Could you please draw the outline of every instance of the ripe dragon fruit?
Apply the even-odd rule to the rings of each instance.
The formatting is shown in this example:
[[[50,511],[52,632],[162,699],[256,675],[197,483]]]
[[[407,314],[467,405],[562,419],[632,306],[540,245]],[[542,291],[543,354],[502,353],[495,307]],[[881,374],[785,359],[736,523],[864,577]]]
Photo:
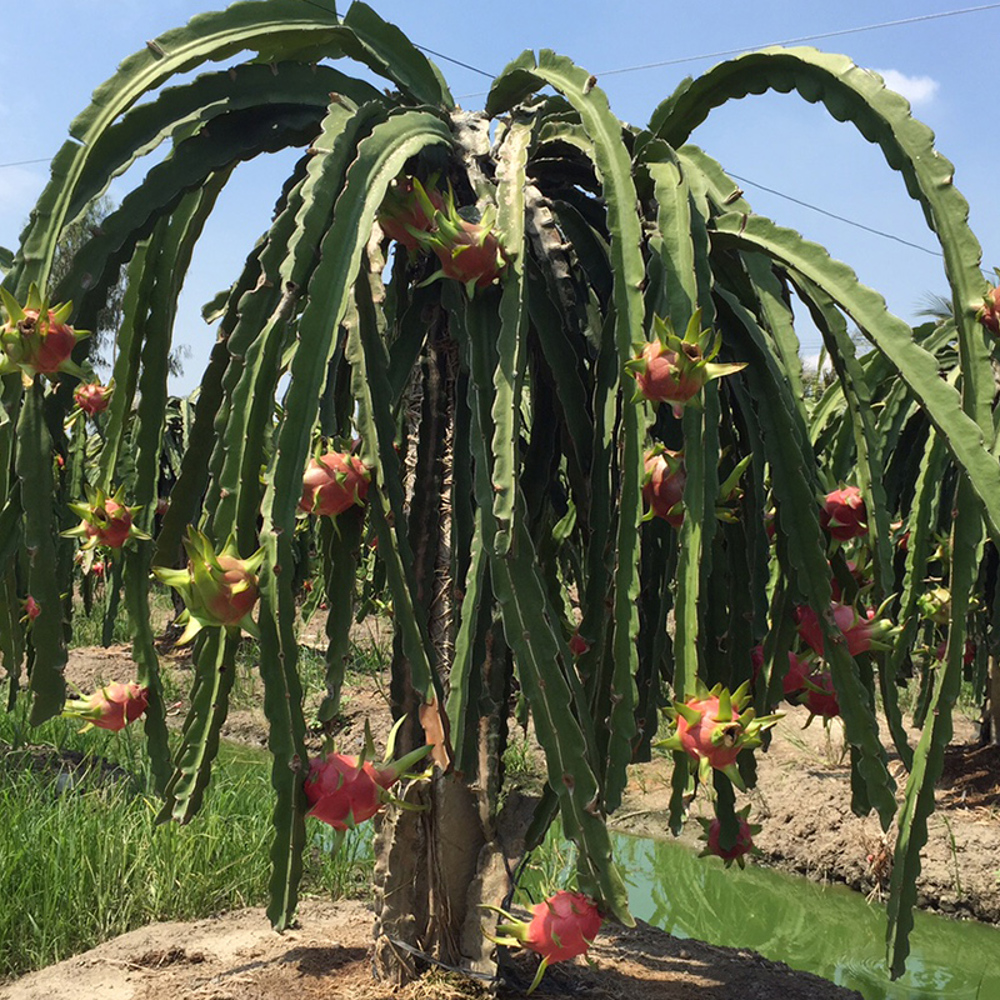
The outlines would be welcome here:
[[[745,682],[732,694],[719,683],[709,691],[699,680],[696,694],[687,698],[685,702],[674,701],[675,731],[670,737],[655,744],[659,747],[687,753],[699,773],[700,781],[707,782],[713,768],[724,772],[736,787],[746,790],[735,762],[741,750],[762,745],[760,734],[777,723],[782,715],[776,714],[757,718],[753,707],[740,711],[749,700],[749,682]]]
[[[971,639],[967,639],[965,643],[963,654],[963,665],[968,666],[975,662],[977,651],[977,644]],[[938,661],[943,661],[945,657],[947,649],[947,640],[943,640],[936,649],[935,656]]]
[[[644,474],[643,497],[647,506],[654,516],[658,516],[674,527],[679,528],[684,521],[683,494],[686,482],[683,453],[658,446],[646,453],[644,461]]]
[[[831,611],[835,624],[843,635],[849,652],[853,656],[871,650],[890,650],[893,637],[899,632],[899,628],[887,620],[878,618],[875,609],[865,609],[862,615],[851,605],[831,602]],[[810,606],[799,606],[794,610],[799,636],[818,656],[824,655],[824,645],[822,632],[817,614]]]
[[[590,648],[590,643],[581,635],[578,628],[573,633],[568,642],[569,648],[574,657],[579,657],[588,652]]]
[[[124,486],[120,488],[113,496],[109,497],[101,490],[87,487],[87,503],[69,504],[70,508],[82,518],[79,525],[62,533],[63,537],[78,537],[83,539],[82,549],[93,549],[96,545],[118,550],[130,539],[148,540],[149,536],[139,530],[133,523],[133,519],[139,508],[126,506],[123,501]]]
[[[475,289],[485,288],[497,281],[507,265],[500,242],[493,230],[495,210],[491,205],[477,222],[461,216],[455,204],[453,190],[448,190],[443,207],[437,207],[419,184],[415,183],[414,189],[425,213],[432,223],[430,229],[424,230],[411,227],[409,231],[421,248],[433,252],[441,262],[441,269],[423,283],[429,283],[442,277],[460,281],[471,299]]]
[[[542,960],[531,985],[527,991],[528,996],[535,990],[549,966],[585,954],[600,931],[602,919],[595,902],[582,893],[560,890],[531,909],[532,917],[530,921],[517,920],[513,915],[497,907],[489,906],[485,907],[499,913],[506,921],[497,925],[497,936],[489,938],[496,943],[508,947],[523,947],[540,955]]]
[[[745,867],[745,857],[752,853],[761,853],[754,847],[753,836],[761,831],[762,826],[749,824],[748,817],[751,808],[748,804],[744,809],[736,813],[737,825],[737,835],[733,844],[725,848],[722,843],[722,823],[718,817],[711,819],[699,818],[699,822],[702,826],[705,845],[699,857],[715,856],[723,859],[727,869],[735,861],[741,869]]]
[[[346,453],[330,452],[317,459],[311,459],[303,478],[303,490],[298,509],[305,513],[312,513],[322,516],[337,516],[356,504],[361,505],[365,501],[371,477],[368,469],[358,457]]]
[[[995,335],[1000,335],[1000,285],[989,288],[984,298],[983,304],[977,312],[976,317],[983,327]],[[997,276],[1000,277],[1000,271]]]
[[[87,336],[88,331],[77,331],[65,322],[72,311],[72,303],[66,303],[50,309],[36,285],[31,284],[27,301],[23,307],[4,289],[0,288],[0,300],[6,313],[6,320],[0,329],[0,375],[20,369],[26,382],[30,383],[36,374],[54,375],[63,371],[86,379],[86,373],[70,359],[77,342]]]
[[[94,727],[115,731],[119,731],[142,715],[148,706],[149,689],[134,682],[130,682],[126,684],[114,683],[103,687],[90,696],[67,701],[62,714],[65,717],[84,719],[86,724],[81,731]]]
[[[434,227],[435,212],[445,209],[444,197],[432,186],[424,186],[418,179],[402,175],[390,184],[376,219],[385,236],[398,242],[410,251],[417,250],[421,245],[419,240],[412,232],[430,232]],[[429,203],[430,211],[425,208]]]
[[[312,808],[306,813],[326,823],[341,833],[371,818],[388,802],[399,802],[387,792],[400,778],[408,775],[412,767],[425,757],[433,748],[426,745],[395,761],[391,759],[396,735],[403,720],[395,724],[388,737],[386,755],[381,767],[377,768],[367,759],[375,754],[373,739],[367,722],[365,728],[365,745],[361,755],[357,757],[330,751],[310,760],[310,770],[303,789]]]
[[[701,309],[692,315],[683,338],[677,336],[669,322],[654,316],[654,327],[656,338],[644,346],[640,354],[625,365],[637,381],[637,396],[657,404],[666,403],[671,405],[675,417],[680,417],[684,406],[692,402],[707,382],[743,370],[745,363],[715,363],[711,360],[718,354],[722,343],[721,333],[713,336],[711,329],[701,330]]]
[[[42,611],[41,607],[37,601],[33,596],[28,595],[23,604],[25,615],[21,620],[31,624],[40,616]]]
[[[81,411],[86,414],[92,416],[105,411],[109,405],[112,388],[108,386],[103,386],[97,383],[88,383],[79,385],[74,392],[74,400]]]
[[[831,492],[825,497],[823,506],[820,512],[820,524],[834,539],[845,541],[868,534],[867,516],[865,502],[860,490],[854,486],[848,486]]]
[[[840,716],[840,705],[833,685],[831,672],[828,667],[810,661],[808,657],[799,658],[789,651],[789,669],[783,680],[783,691],[786,699],[793,704],[804,704],[811,714],[806,726],[810,724],[813,717],[819,716],[825,719]]]
[[[251,613],[259,597],[257,571],[264,561],[265,553],[263,547],[247,559],[240,559],[234,539],[230,538],[220,553],[216,554],[213,545],[204,534],[191,527],[183,543],[189,557],[187,568],[180,570],[154,566],[153,573],[162,582],[178,591],[184,600],[185,610],[177,619],[177,624],[185,624],[185,629],[178,641],[178,646],[187,643],[204,627],[241,628],[255,637],[259,634]]]

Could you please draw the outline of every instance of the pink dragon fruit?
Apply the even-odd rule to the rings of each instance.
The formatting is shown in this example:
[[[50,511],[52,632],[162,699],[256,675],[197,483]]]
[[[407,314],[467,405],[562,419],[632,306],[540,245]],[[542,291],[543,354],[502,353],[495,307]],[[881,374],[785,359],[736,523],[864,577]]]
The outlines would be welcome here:
[[[148,706],[149,689],[133,682],[127,684],[113,683],[102,688],[88,697],[67,701],[62,714],[66,717],[85,719],[84,730],[94,727],[115,731],[119,731],[142,715]]]
[[[365,728],[365,744],[362,754],[358,757],[330,751],[310,760],[310,769],[305,781],[304,790],[311,807],[307,814],[328,824],[341,833],[371,818],[387,803],[396,801],[388,791],[400,778],[409,774],[411,768],[432,751],[432,745],[421,746],[398,760],[391,760],[396,735],[403,720],[395,724],[388,737],[386,755],[381,767],[377,768],[367,759],[375,753],[373,740],[367,722]]]
[[[531,909],[532,917],[530,921],[521,921],[498,907],[489,907],[502,915],[506,921],[497,925],[497,936],[489,939],[506,947],[523,947],[540,955],[542,960],[527,994],[532,994],[549,966],[585,954],[600,931],[602,919],[595,902],[582,893],[560,890]]]
[[[436,205],[420,185],[415,183],[414,188],[425,214],[431,221],[430,229],[423,230],[411,227],[410,232],[421,248],[434,252],[442,266],[427,282],[442,278],[457,280],[464,286],[470,299],[476,289],[483,289],[497,281],[507,265],[500,242],[493,229],[495,210],[491,205],[476,222],[459,214],[451,188],[446,194],[443,207]]]
[[[365,501],[370,481],[370,472],[359,457],[346,453],[330,452],[317,459],[311,459],[303,478],[303,490],[298,510],[323,516],[337,516],[356,504],[361,505]]]
[[[4,289],[0,288],[0,300],[7,315],[6,321],[0,328],[0,374],[20,369],[27,381],[31,381],[35,374],[54,375],[59,372],[67,372],[78,377],[86,377],[82,369],[71,360],[71,355],[78,341],[89,334],[85,331],[77,331],[65,322],[72,311],[72,304],[68,303],[49,309],[36,284],[31,284],[27,301],[23,307]]]
[[[646,453],[644,464],[645,473],[644,477],[643,496],[645,502],[652,514],[665,520],[675,528],[679,528],[684,521],[684,510],[682,502],[686,479],[683,457],[683,452],[675,451],[658,446]]]
[[[707,781],[713,768],[719,770],[728,776],[734,785],[743,791],[744,785],[735,761],[742,749],[761,746],[760,734],[777,723],[782,715],[778,714],[757,718],[753,706],[740,711],[749,700],[749,682],[745,682],[732,694],[719,683],[709,692],[699,680],[699,690],[683,702],[674,702],[675,730],[670,737],[657,743],[658,747],[687,753],[703,782]]]
[[[74,392],[74,399],[77,405],[83,413],[93,416],[106,410],[109,404],[112,390],[109,386],[103,386],[97,383],[88,383],[79,385]]]
[[[868,534],[867,516],[865,502],[860,490],[854,486],[848,486],[831,492],[825,497],[823,506],[820,512],[820,522],[822,527],[827,530],[834,539],[845,541]]]
[[[984,298],[983,304],[977,312],[976,317],[983,327],[995,335],[1000,335],[1000,285],[989,288]]]
[[[579,629],[577,629],[570,638],[568,644],[570,650],[574,657],[578,657],[583,655],[589,651],[590,647],[590,643],[580,635]]]
[[[139,508],[125,506],[123,499],[124,486],[109,498],[101,489],[94,490],[87,487],[87,503],[69,504],[70,508],[81,517],[81,522],[77,527],[61,533],[66,537],[78,537],[83,539],[82,548],[89,549],[100,546],[118,550],[130,539],[148,540],[149,536],[139,530],[133,523],[133,517]]]
[[[28,623],[32,623],[40,616],[42,611],[41,607],[37,601],[33,596],[28,595],[23,603],[25,614],[22,620]]]
[[[701,309],[692,315],[683,339],[678,337],[668,321],[654,317],[655,339],[644,346],[640,354],[628,363],[627,367],[636,379],[638,395],[656,404],[667,403],[671,405],[674,415],[679,418],[684,407],[696,397],[707,382],[742,370],[746,363],[720,364],[711,362],[721,348],[721,335],[713,335],[711,330],[701,330]]]
[[[967,639],[965,643],[963,655],[963,665],[968,666],[975,662],[977,647],[976,643],[971,639]],[[947,640],[943,640],[936,649],[935,657],[939,661],[943,661],[945,657],[947,648]]]
[[[805,705],[810,713],[810,719],[806,722],[807,727],[815,715],[825,719],[840,716],[839,702],[833,685],[831,672],[829,668],[810,661],[807,657],[799,658],[789,651],[789,669],[783,680],[783,691],[786,698],[791,703]]]
[[[735,861],[741,869],[745,867],[745,856],[757,852],[752,837],[763,829],[758,825],[751,825],[748,820],[750,809],[749,805],[737,813],[738,832],[735,843],[729,847],[723,847],[721,842],[722,822],[716,817],[711,820],[699,817],[699,822],[702,826],[705,845],[699,857],[714,856],[723,859],[727,868]]]
[[[204,534],[191,527],[183,543],[189,557],[187,569],[153,568],[154,575],[162,582],[178,591],[184,600],[185,608],[176,623],[186,625],[177,645],[188,643],[204,627],[241,628],[256,637],[258,632],[251,615],[259,596],[257,572],[265,559],[264,548],[259,549],[248,559],[240,559],[234,539],[230,538],[220,553],[216,554],[213,545]]]
[[[436,211],[446,208],[442,194],[433,187],[424,187],[418,179],[402,175],[390,184],[378,215],[377,220],[385,236],[398,242],[410,251],[417,250],[421,244],[412,231],[429,232],[435,227],[434,218]],[[430,212],[425,208],[430,204]],[[424,196],[419,196],[418,191]]]
[[[877,612],[873,609],[865,609],[862,615],[853,606],[832,602],[831,610],[835,623],[843,635],[849,652],[852,656],[871,650],[886,650],[891,648],[891,640],[900,630],[888,620],[876,618]],[[799,606],[795,612],[798,633],[804,642],[819,656],[824,655],[823,637],[817,613],[809,606]]]

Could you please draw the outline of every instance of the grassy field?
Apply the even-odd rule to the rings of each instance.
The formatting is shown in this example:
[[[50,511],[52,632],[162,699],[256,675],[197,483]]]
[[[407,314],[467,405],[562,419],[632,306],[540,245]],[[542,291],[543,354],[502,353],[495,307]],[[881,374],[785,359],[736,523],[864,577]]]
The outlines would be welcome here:
[[[153,921],[194,918],[266,902],[272,797],[267,753],[240,746],[223,746],[203,808],[188,826],[155,823],[159,802],[153,793],[139,726],[114,733],[97,730],[79,734],[79,721],[56,719],[34,730],[26,725],[27,699],[22,699],[15,713],[0,713],[0,896],[0,979],[16,976],[89,948],[102,941]],[[309,819],[314,848],[307,853],[302,892],[324,897],[363,896],[370,890],[372,862],[370,827],[349,835],[337,856],[331,855],[322,825]]]

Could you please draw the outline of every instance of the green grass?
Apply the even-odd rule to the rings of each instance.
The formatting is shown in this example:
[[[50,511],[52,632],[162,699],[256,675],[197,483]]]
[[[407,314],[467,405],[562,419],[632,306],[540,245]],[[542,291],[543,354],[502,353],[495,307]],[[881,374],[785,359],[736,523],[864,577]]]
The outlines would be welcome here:
[[[188,826],[154,824],[159,802],[151,792],[141,733],[134,726],[117,734],[96,730],[79,735],[75,721],[55,720],[33,730],[25,726],[26,698],[14,713],[0,716],[0,875],[0,979],[19,975],[79,952],[126,931],[157,920],[189,920],[266,901],[272,802],[267,754],[247,748],[223,746],[202,811]],[[331,856],[322,825],[309,820],[312,849],[306,852],[303,894],[364,896],[370,888],[372,865],[370,831],[362,829],[348,837],[338,856]],[[97,769],[73,782],[61,775],[57,756],[29,748],[43,745],[103,759],[122,768],[117,777],[100,777]]]

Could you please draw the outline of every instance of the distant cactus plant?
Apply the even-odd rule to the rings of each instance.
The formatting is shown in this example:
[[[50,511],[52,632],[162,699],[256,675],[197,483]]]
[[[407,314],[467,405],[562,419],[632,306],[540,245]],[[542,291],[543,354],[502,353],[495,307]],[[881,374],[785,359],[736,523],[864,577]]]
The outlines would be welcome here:
[[[521,54],[493,81],[483,114],[459,110],[439,70],[394,27],[358,0],[340,17],[332,0],[246,0],[159,37],[123,63],[74,123],[4,281],[0,447],[0,649],[12,701],[29,648],[32,724],[61,712],[74,579],[87,600],[95,574],[74,572],[75,534],[109,550],[102,589],[129,612],[139,685],[148,692],[144,728],[166,818],[190,821],[203,799],[227,710],[241,628],[257,627],[275,794],[270,919],[281,928],[293,918],[304,847],[309,762],[296,626],[305,560],[316,551],[328,606],[327,696],[313,712],[326,723],[337,713],[359,561],[374,560],[396,631],[390,693],[403,757],[431,745],[435,777],[411,792],[430,814],[387,811],[381,822],[376,967],[404,978],[403,944],[448,964],[492,968],[491,947],[477,936],[482,906],[501,902],[486,870],[502,870],[505,856],[495,836],[514,679],[545,755],[547,779],[527,838],[530,849],[556,816],[579,849],[578,887],[608,918],[630,923],[625,884],[615,865],[606,819],[621,803],[630,762],[649,756],[663,706],[705,686],[737,689],[752,676],[751,648],[762,642],[753,711],[780,699],[796,604],[810,608],[855,765],[854,804],[889,825],[898,810],[868,678],[880,684],[900,746],[893,673],[917,640],[907,617],[900,649],[856,663],[831,615],[831,574],[850,589],[849,546],[871,547],[873,605],[894,594],[890,516],[906,513],[909,566],[920,572],[933,502],[928,488],[905,491],[919,450],[899,446],[911,426],[930,444],[918,481],[931,482],[949,460],[950,644],[933,703],[932,738],[923,743],[901,815],[890,915],[894,972],[905,957],[921,834],[942,755],[984,530],[1000,538],[1000,469],[992,452],[993,339],[976,243],[949,165],[901,97],[843,57],[780,47],[742,56],[680,86],[640,129],[621,123],[589,72],[548,50]],[[939,238],[956,314],[947,345],[920,338],[820,247],[754,213],[733,178],[689,139],[717,105],[771,89],[799,91],[876,142]],[[196,400],[169,400],[166,389],[176,302],[199,237],[233,171],[245,160],[291,147],[302,153],[276,200],[272,223],[228,291],[205,310],[219,330]],[[195,625],[193,698],[180,745],[171,759],[148,600],[153,567],[183,594]],[[72,360],[69,330],[93,324],[124,265],[129,284],[115,350],[114,391],[99,422],[69,421],[75,380],[92,381]],[[334,517],[303,517],[303,473],[311,456],[356,438],[366,475],[340,470],[352,501]],[[805,303],[834,362],[834,387],[814,404],[806,400],[790,301],[793,290]],[[48,288],[58,240],[117,177],[135,185],[76,253],[67,275]],[[819,499],[850,474],[866,501],[867,536],[831,543],[820,524]],[[684,452],[683,480],[660,517],[645,517],[646,454]],[[701,769],[721,803],[753,778],[751,739],[734,761]],[[689,785],[689,750],[680,738],[671,817],[679,826]],[[719,694],[699,738],[727,740],[735,723]],[[389,84],[383,91],[326,63],[354,58]],[[144,176],[127,168],[164,142],[170,151]],[[845,316],[877,349],[863,362],[856,357]],[[940,379],[936,350],[954,350],[955,379]],[[245,52],[247,61],[185,75]],[[569,643],[572,621],[589,648]],[[424,830],[441,842],[416,851]],[[871,398],[895,384],[876,413]]]

